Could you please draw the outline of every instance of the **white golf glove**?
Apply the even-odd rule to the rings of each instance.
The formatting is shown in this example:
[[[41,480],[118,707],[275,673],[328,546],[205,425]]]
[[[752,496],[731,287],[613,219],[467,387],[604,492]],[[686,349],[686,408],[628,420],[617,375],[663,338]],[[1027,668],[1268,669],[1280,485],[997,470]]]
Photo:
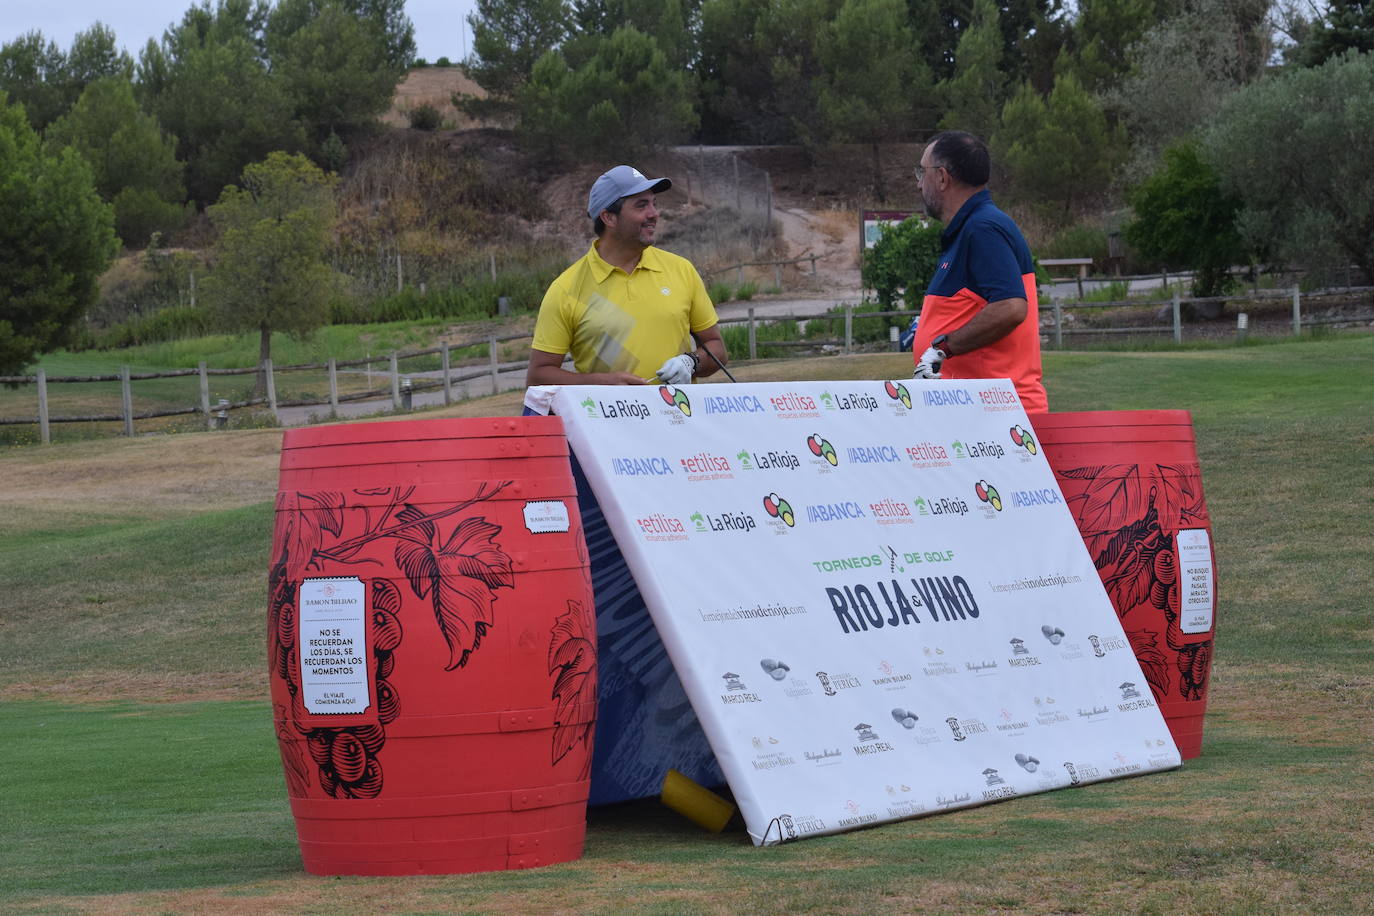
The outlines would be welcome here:
[[[685,384],[690,382],[696,370],[698,362],[695,354],[684,353],[668,359],[656,373],[657,377],[663,382],[670,385],[678,385]]]
[[[942,350],[931,347],[924,352],[915,368],[913,378],[924,379],[937,379],[941,378],[940,370],[947,355]]]

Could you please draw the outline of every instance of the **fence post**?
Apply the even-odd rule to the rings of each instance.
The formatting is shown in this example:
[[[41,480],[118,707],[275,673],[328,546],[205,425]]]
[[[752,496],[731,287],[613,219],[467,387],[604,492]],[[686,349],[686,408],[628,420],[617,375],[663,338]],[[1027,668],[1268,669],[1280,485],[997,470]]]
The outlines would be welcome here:
[[[742,195],[739,174],[739,159],[737,155],[732,154],[733,173],[736,202],[736,209],[737,213],[742,212]]]
[[[811,273],[813,277],[817,275],[816,259],[817,261],[816,255],[812,254],[810,257],[811,267]]]
[[[212,428],[209,397],[209,387],[207,367],[205,361],[200,361],[198,365],[201,408],[204,415],[207,429]]]
[[[337,418],[339,405],[338,396],[337,369],[337,363],[335,358],[331,357],[328,362],[328,371],[330,414],[331,418]]]
[[[1295,336],[1301,335],[1301,320],[1300,289],[1296,284],[1292,290],[1292,310],[1293,332]]]
[[[403,291],[402,255],[399,246],[396,255],[396,290],[398,294]]]
[[[134,430],[130,374],[128,366],[123,366],[120,373],[121,381],[122,409],[123,416],[124,434],[129,437],[134,436]]]
[[[1063,349],[1063,318],[1062,303],[1056,299],[1053,304],[1054,308],[1055,334],[1055,349]]]
[[[496,335],[489,336],[489,357],[490,371],[492,386],[492,394],[496,394],[499,390],[498,383],[499,365],[498,360],[498,347]]]
[[[747,309],[748,321],[748,342],[749,358],[751,361],[757,359],[757,328],[755,318],[755,309],[751,307]]]
[[[39,367],[36,371],[36,378],[38,393],[38,407],[40,438],[41,443],[45,445],[51,444],[48,408],[46,371]]]
[[[744,283],[743,266],[742,264],[737,267],[737,293],[738,291],[738,287],[742,287]]]
[[[275,419],[279,422],[280,418],[278,412],[277,398],[275,386],[273,363],[270,358],[263,361],[266,383],[268,406]]]
[[[448,343],[443,343],[441,346],[441,365],[443,381],[444,402],[446,406],[452,404],[452,381],[450,375],[450,353]]]
[[[489,253],[490,276],[493,283],[496,283],[497,276],[495,255],[494,251]]]
[[[1175,343],[1182,343],[1181,304],[1181,297],[1179,292],[1175,289],[1172,299],[1172,311],[1173,335]]]
[[[775,289],[780,292],[782,289],[782,266],[779,262],[774,264],[775,282]]]
[[[845,341],[844,345],[845,353],[848,354],[852,352],[852,340],[853,318],[854,306],[851,304],[846,304],[845,319]]]
[[[393,350],[390,355],[389,365],[390,369],[390,377],[392,404],[394,410],[400,410],[401,406],[401,398],[399,386],[398,357],[396,351]]]

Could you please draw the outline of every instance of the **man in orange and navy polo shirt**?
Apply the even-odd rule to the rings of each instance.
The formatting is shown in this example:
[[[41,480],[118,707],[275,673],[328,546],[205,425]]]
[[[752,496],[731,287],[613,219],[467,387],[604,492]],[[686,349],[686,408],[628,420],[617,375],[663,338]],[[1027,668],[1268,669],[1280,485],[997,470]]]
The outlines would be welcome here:
[[[990,157],[986,145],[973,134],[950,130],[936,135],[926,146],[916,172],[927,213],[945,224],[938,267],[925,295],[913,347],[916,363],[915,378],[1011,378],[1028,413],[1048,411],[1047,398],[1042,382],[1037,293],[1031,252],[1014,221],[994,205],[986,187],[990,173]]]

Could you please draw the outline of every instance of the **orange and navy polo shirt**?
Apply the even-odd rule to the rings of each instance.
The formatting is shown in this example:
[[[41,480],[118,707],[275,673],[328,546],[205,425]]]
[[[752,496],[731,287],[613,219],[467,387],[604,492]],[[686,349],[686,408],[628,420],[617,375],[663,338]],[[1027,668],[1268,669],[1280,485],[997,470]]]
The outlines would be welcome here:
[[[973,351],[946,358],[941,372],[945,378],[1011,378],[1028,413],[1048,411],[1042,376],[1036,282],[1030,250],[1015,222],[994,205],[986,188],[968,199],[942,232],[940,261],[924,298],[919,322],[913,344],[913,354],[917,361],[938,335],[951,333],[964,325],[988,303],[1011,298],[1023,298],[1028,302],[1027,316],[1014,330],[1000,340]]]

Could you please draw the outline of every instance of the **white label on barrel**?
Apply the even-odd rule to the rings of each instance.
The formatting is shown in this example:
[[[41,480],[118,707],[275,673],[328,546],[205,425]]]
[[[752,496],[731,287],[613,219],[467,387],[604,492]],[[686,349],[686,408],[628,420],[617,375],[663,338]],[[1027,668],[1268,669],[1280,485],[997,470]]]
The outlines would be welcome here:
[[[1208,633],[1212,628],[1214,611],[1214,574],[1211,557],[1209,535],[1207,529],[1183,529],[1178,532],[1176,540],[1180,581],[1179,585],[1181,598],[1180,628],[1184,634]]]
[[[524,506],[524,518],[527,529],[533,534],[546,533],[567,533],[570,528],[569,512],[565,503],[557,500],[527,502]]]
[[[366,623],[367,619],[364,583],[355,577],[305,579],[302,583],[298,594],[299,628],[298,646],[300,662],[302,697],[305,708],[311,714],[354,714],[366,711],[371,706],[367,666]]]

